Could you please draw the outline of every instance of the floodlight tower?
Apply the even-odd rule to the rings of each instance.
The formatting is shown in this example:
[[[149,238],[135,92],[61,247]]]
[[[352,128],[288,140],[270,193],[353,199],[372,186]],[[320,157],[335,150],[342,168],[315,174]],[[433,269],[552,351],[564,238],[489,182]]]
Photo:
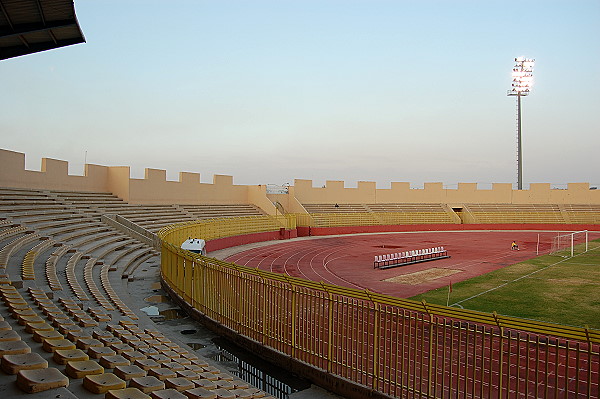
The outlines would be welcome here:
[[[512,72],[512,89],[508,91],[508,96],[517,96],[517,182],[518,190],[522,190],[522,154],[521,131],[521,97],[528,95],[531,89],[533,81],[533,68],[535,60],[522,57],[518,57],[514,59],[515,61],[515,65]]]

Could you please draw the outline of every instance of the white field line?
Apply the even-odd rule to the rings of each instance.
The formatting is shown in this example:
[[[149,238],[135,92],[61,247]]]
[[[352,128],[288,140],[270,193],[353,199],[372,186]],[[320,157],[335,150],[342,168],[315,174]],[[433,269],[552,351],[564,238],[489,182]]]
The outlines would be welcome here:
[[[586,252],[577,254],[570,258],[566,258],[542,268],[520,277],[502,284],[493,288],[489,289],[465,299],[456,302],[449,306],[458,305],[472,299],[506,286],[510,284],[521,280],[537,273],[545,270],[556,265],[567,261],[582,255]],[[596,250],[600,247],[596,247],[594,248],[589,248],[588,252]]]

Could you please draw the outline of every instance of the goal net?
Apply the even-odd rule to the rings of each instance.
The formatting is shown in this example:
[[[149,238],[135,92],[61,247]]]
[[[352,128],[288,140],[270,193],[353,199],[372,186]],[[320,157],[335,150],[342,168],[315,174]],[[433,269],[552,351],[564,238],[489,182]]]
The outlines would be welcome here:
[[[577,254],[583,253],[588,251],[588,230],[569,233],[559,233],[553,239],[551,247],[550,254],[553,254],[565,257],[571,257]]]

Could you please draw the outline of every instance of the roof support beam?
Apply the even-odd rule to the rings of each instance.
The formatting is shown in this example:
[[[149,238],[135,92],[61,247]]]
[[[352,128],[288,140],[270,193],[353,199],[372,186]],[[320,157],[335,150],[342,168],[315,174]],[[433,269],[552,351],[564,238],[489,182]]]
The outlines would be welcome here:
[[[2,1],[0,0],[0,9],[2,12],[8,23],[11,28],[13,28],[13,25],[11,19],[6,10]]]
[[[2,29],[0,31],[0,38],[7,37],[23,35],[24,34],[42,31],[47,31],[53,29],[73,26],[77,26],[77,21],[72,19],[67,20],[51,21],[44,24],[43,23],[23,24],[11,24],[12,30]]]
[[[41,5],[40,0],[36,0],[36,5],[37,5],[41,20],[44,25],[46,24],[45,17],[42,6]]]
[[[46,26],[46,21],[45,16],[40,0],[35,0],[37,6],[41,21],[44,26]],[[48,33],[51,38],[55,44],[57,44],[57,40],[55,36],[51,30],[49,30]]]
[[[5,7],[1,0],[0,1],[0,9],[5,17],[7,22],[10,27],[10,28],[14,30],[14,26],[10,17],[7,12]],[[23,34],[17,34],[18,37],[21,42],[25,47],[29,48],[29,44],[22,35]],[[2,33],[0,29],[0,37],[2,37]]]

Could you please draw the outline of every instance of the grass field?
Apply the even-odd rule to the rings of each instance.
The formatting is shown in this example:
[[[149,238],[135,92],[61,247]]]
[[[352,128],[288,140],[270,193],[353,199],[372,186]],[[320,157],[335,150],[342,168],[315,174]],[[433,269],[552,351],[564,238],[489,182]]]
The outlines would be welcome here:
[[[449,304],[467,309],[489,312],[495,311],[499,314],[581,327],[587,325],[591,328],[600,330],[600,240],[589,242],[589,252],[577,254],[572,258],[564,256],[570,255],[570,250],[553,255],[545,255],[476,277],[469,280],[453,284]],[[430,303],[446,305],[448,297],[448,286],[410,298],[417,300],[425,300]]]

